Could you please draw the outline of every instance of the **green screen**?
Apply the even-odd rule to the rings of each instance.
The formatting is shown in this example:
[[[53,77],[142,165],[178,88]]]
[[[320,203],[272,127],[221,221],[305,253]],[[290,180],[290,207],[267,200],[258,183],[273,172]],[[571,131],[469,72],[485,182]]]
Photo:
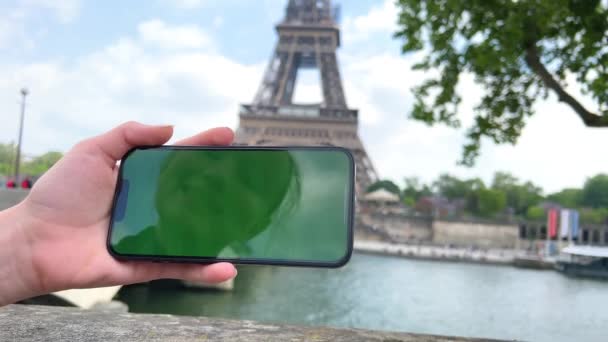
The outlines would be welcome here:
[[[121,256],[139,256],[179,258],[210,258],[239,261],[263,261],[333,264],[345,262],[351,248],[351,241],[353,165],[352,158],[345,150],[332,148],[272,149],[189,149],[156,148],[134,150],[122,161],[119,186],[115,200],[109,242],[112,252]]]

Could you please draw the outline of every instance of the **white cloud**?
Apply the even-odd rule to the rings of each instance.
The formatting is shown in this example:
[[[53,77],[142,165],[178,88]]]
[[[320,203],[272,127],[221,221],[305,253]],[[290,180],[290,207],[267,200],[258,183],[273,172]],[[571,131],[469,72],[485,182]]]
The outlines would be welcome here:
[[[16,86],[27,85],[31,92],[28,101],[24,138],[24,149],[27,154],[37,154],[52,149],[65,150],[80,139],[99,133],[127,120],[137,120],[148,123],[167,124],[176,124],[176,136],[183,137],[214,126],[236,126],[239,103],[251,101],[263,72],[263,65],[244,65],[211,51],[175,50],[151,49],[141,37],[125,37],[98,51],[90,53],[74,63],[47,62],[41,63],[0,65],[0,107],[5,109],[7,120],[3,115],[3,128],[0,132],[0,141],[15,141],[19,109],[19,95]],[[176,28],[164,25],[170,31]]]
[[[166,3],[181,9],[191,9],[198,8],[205,4],[207,2],[203,0],[162,0],[162,2]]]
[[[346,17],[343,24],[344,38],[347,42],[355,42],[369,38],[372,34],[379,33],[391,33],[396,31],[397,25],[397,18],[398,12],[395,4],[395,0],[385,0],[381,5],[372,7],[370,11],[364,15],[353,17]]]
[[[68,23],[77,17],[80,12],[80,0],[19,0],[15,6],[0,12],[0,50],[9,48],[14,51],[31,50],[35,44],[33,37],[28,34],[28,27],[33,26],[31,22],[31,17],[37,12],[41,12],[46,15],[49,12],[63,23]]]
[[[403,111],[411,101],[411,88],[422,80],[424,76],[421,72],[414,72],[410,70],[414,58],[406,58],[387,52],[382,52],[368,56],[354,55],[344,55],[342,68],[346,94],[349,105],[361,109],[360,119],[363,124],[376,125],[381,122],[386,122],[398,110]]]
[[[138,31],[142,40],[147,43],[156,45],[162,48],[168,49],[189,48],[202,48],[211,46],[212,40],[205,31],[194,25],[170,26],[158,19],[154,19],[138,24]]]
[[[6,48],[14,41],[18,38],[22,38],[25,36],[24,33],[23,12],[21,10],[13,9],[14,10],[9,10],[2,14],[0,14],[0,49]]]
[[[219,16],[215,16],[212,23],[213,28],[217,29],[222,27],[224,22],[224,18],[223,17],[218,15]]]
[[[69,22],[76,18],[80,12],[81,6],[81,0],[21,0],[21,4],[26,8],[33,9],[47,9],[53,11],[59,19],[63,22]]]

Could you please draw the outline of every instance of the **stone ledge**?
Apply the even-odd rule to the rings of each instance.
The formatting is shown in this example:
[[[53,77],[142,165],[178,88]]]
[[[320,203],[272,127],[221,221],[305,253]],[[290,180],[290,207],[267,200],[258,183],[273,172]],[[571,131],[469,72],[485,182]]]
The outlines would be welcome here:
[[[239,321],[198,317],[184,317],[178,316],[118,313],[61,307],[18,305],[10,305],[0,309],[0,341],[254,341],[313,341],[317,342],[334,341],[354,342],[363,341],[396,342],[422,341],[429,342],[483,341],[487,340],[436,336],[348,329],[339,329],[258,323],[251,321]]]

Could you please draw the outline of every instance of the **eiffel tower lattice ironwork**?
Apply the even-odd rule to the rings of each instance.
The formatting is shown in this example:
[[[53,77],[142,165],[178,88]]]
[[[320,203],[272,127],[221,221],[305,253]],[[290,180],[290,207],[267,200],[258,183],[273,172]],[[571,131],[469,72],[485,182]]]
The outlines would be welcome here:
[[[236,140],[236,144],[257,145],[333,145],[349,148],[355,156],[357,168],[357,189],[363,191],[373,182],[377,180],[377,175],[373,166],[358,135],[358,111],[347,107],[336,54],[336,50],[340,45],[340,32],[336,19],[338,10],[332,6],[331,0],[289,0],[284,20],[276,26],[279,38],[262,82],[253,103],[241,106],[239,127]],[[317,104],[299,104],[293,103],[294,92],[298,71],[303,68],[317,68],[320,73],[320,81],[322,93],[322,102]]]

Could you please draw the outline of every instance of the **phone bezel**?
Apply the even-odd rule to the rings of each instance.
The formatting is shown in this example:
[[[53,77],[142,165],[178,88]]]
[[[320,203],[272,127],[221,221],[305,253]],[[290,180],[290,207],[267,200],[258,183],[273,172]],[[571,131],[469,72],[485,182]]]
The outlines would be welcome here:
[[[350,259],[353,253],[355,198],[355,174],[356,170],[354,157],[348,149],[336,146],[216,146],[165,146],[145,146],[132,148],[121,158],[116,186],[113,197],[108,233],[106,243],[108,251],[114,258],[124,261],[143,261],[177,263],[189,263],[206,264],[220,262],[228,262],[236,264],[307,267],[336,268],[344,266]],[[256,151],[285,151],[302,150],[325,151],[338,151],[344,153],[349,161],[349,175],[347,233],[347,239],[346,254],[341,258],[333,262],[325,262],[306,260],[263,259],[257,258],[223,258],[145,255],[121,254],[114,250],[111,242],[111,238],[114,225],[114,217],[119,191],[122,186],[122,179],[124,161],[136,150],[151,150],[149,149],[170,150],[203,150]]]

